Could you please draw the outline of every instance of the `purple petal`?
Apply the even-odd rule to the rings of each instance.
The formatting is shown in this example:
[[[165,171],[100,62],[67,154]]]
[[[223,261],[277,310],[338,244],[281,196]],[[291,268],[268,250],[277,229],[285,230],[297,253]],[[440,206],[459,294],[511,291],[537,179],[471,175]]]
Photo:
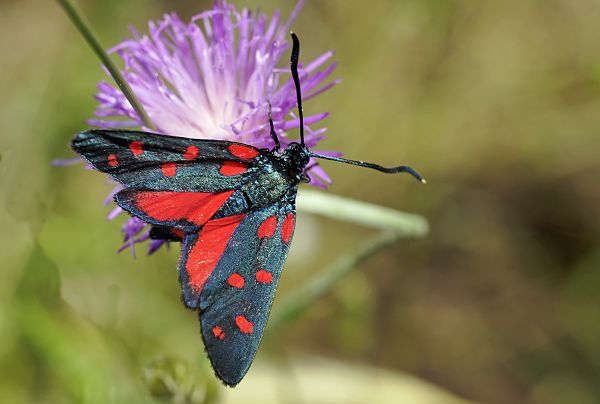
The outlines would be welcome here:
[[[166,244],[168,247],[168,242],[167,242],[164,240],[150,240],[148,247],[148,249],[147,254],[150,255],[157,251],[160,247]]]
[[[52,166],[69,166],[79,164],[83,162],[84,161],[83,159],[79,157],[74,157],[76,158],[58,159],[52,160],[51,163]]]
[[[147,34],[130,27],[131,37],[112,47],[109,51],[123,61],[123,74],[159,133],[198,139],[220,139],[247,143],[261,148],[273,146],[267,118],[267,103],[271,102],[274,124],[283,147],[290,143],[287,132],[298,128],[295,88],[289,70],[277,68],[289,62],[289,31],[304,4],[304,0],[299,0],[285,23],[277,11],[270,20],[264,14],[246,9],[239,10],[224,0],[216,0],[212,8],[196,15],[188,22],[182,20],[174,13],[164,15],[160,21],[149,21]],[[119,88],[107,81],[101,81],[97,86],[95,118],[88,120],[88,124],[104,128],[129,128],[142,126],[141,121]],[[298,68],[305,102],[325,92],[341,81],[328,79],[337,66],[330,62],[333,52],[326,52]],[[130,218],[123,226],[125,243],[121,250],[149,239],[149,225],[136,218]],[[315,147],[324,137],[325,128],[310,128],[327,117],[329,113],[316,111],[305,118],[305,142],[308,147]],[[318,164],[308,171],[313,186],[324,187],[332,181]],[[152,253],[167,243],[161,240],[150,240],[147,253]],[[117,207],[110,212],[109,220],[117,216],[123,211]],[[111,202],[116,188],[107,199]],[[296,138],[298,133],[292,133],[291,137]]]

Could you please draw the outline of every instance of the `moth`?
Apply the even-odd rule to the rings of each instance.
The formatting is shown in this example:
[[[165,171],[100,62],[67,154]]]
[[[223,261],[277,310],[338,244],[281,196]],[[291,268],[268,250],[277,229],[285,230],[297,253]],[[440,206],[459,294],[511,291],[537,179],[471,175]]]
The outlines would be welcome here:
[[[371,163],[315,154],[305,147],[300,83],[298,73],[299,40],[292,32],[291,74],[295,85],[300,125],[300,143],[292,142],[282,151],[269,110],[270,133],[276,146],[271,150],[256,148],[250,145],[220,140],[199,140],[128,130],[89,130],[78,133],[72,141],[72,148],[97,170],[107,174],[125,187],[113,197],[117,204],[132,215],[151,225],[150,238],[181,242],[181,254],[178,265],[183,303],[189,308],[199,311],[202,337],[210,360],[217,376],[227,385],[236,386],[247,372],[255,356],[266,324],[278,281],[293,237],[296,218],[295,201],[299,184],[307,179],[305,172],[311,157],[336,161],[374,169],[387,173],[407,172],[422,182],[424,178],[409,166],[387,168]]]

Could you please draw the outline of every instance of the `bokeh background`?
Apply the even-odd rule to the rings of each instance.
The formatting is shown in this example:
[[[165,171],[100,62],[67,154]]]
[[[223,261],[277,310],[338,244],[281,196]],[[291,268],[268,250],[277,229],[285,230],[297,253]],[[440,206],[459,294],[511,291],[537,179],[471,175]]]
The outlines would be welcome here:
[[[175,269],[178,247],[147,258],[139,248],[136,260],[127,252],[118,254],[120,221],[107,222],[102,201],[110,189],[102,175],[75,167],[50,167],[53,159],[73,156],[67,142],[93,112],[95,84],[105,77],[95,57],[54,1],[4,0],[0,4],[0,299],[0,401],[5,402],[219,402],[373,402],[600,403],[600,191],[597,184],[600,173],[600,2],[593,0],[512,0],[480,2],[453,0],[308,1],[294,28],[302,38],[305,61],[333,48],[343,83],[305,106],[306,111],[330,111],[328,138],[322,148],[344,152],[348,156],[386,164],[407,163],[419,169],[429,180],[425,187],[403,176],[393,177],[343,165],[323,163],[335,181],[331,193],[424,215],[432,228],[426,239],[399,241],[369,259],[299,317],[267,337],[247,378],[236,390],[225,389],[216,382],[205,358],[195,315],[181,306]],[[341,256],[350,254],[377,231],[299,212],[299,225],[275,306]],[[126,37],[129,23],[144,31],[148,21],[175,10],[185,19],[210,6],[209,1],[82,0],[78,3],[107,47]],[[288,14],[296,2],[289,0],[234,0],[235,5]]]

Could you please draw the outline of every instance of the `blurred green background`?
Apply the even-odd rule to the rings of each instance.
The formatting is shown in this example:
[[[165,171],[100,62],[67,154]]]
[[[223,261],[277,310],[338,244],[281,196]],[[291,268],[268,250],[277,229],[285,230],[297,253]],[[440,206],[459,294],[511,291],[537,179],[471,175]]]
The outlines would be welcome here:
[[[344,83],[305,105],[305,111],[330,111],[328,139],[320,147],[381,164],[410,163],[428,178],[426,187],[406,177],[393,177],[333,163],[323,163],[334,180],[331,193],[425,215],[432,229],[425,240],[401,241],[375,255],[296,320],[265,339],[252,370],[237,389],[224,389],[216,382],[205,359],[195,314],[182,308],[175,269],[178,247],[147,258],[139,248],[137,257],[114,253],[120,244],[119,222],[107,222],[102,201],[111,188],[101,175],[75,167],[51,168],[52,159],[74,156],[67,143],[93,113],[95,84],[105,77],[95,57],[54,1],[4,0],[0,3],[0,266],[0,402],[150,402],[168,399],[178,402],[372,402],[447,403],[465,400],[490,403],[600,403],[600,191],[597,186],[600,164],[600,2],[593,0],[521,0],[487,1],[448,0],[308,1],[294,28],[303,40],[303,61],[332,48]],[[374,230],[300,213],[296,235],[275,306],[334,261],[376,234]],[[210,1],[80,0],[80,6],[107,47],[126,37],[129,23],[144,31],[148,21],[174,9],[185,19],[209,7]],[[296,3],[290,0],[235,0],[234,4],[271,13],[279,7],[286,16]]]

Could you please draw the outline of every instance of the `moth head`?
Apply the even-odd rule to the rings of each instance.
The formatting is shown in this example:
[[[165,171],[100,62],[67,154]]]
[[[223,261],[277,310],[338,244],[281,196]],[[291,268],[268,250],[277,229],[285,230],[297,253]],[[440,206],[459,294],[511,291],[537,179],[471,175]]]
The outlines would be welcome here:
[[[282,157],[285,162],[291,175],[300,179],[301,179],[302,174],[310,159],[310,152],[307,147],[296,142],[291,142],[286,148],[283,152]]]

